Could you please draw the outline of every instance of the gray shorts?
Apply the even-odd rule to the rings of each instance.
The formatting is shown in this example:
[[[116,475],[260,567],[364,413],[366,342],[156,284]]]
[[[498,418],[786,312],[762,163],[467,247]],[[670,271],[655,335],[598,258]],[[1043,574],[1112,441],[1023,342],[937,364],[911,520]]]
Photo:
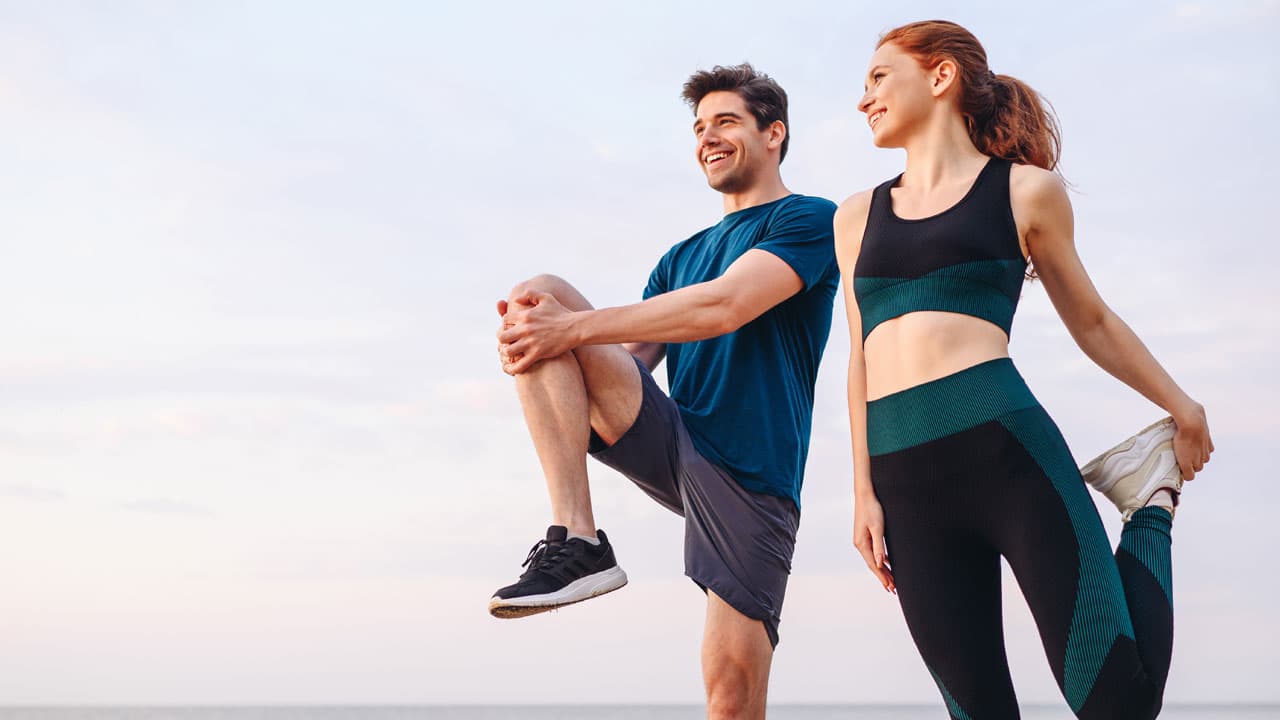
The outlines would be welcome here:
[[[649,371],[637,360],[641,375],[643,399],[637,420],[611,447],[592,431],[590,455],[631,479],[660,504],[685,518],[685,573],[705,591],[709,589],[742,614],[763,621],[771,643],[776,648],[781,610],[799,521],[799,511],[791,499],[752,492],[742,487],[728,472],[705,459],[694,447],[675,403],[658,387]]]

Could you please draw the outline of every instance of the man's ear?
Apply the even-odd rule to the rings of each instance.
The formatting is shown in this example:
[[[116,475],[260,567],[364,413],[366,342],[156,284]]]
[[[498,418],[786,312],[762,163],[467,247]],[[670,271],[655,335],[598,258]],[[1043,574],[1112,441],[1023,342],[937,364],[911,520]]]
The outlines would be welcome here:
[[[780,148],[787,135],[787,126],[780,120],[775,120],[768,126],[769,136],[767,142],[768,149]]]

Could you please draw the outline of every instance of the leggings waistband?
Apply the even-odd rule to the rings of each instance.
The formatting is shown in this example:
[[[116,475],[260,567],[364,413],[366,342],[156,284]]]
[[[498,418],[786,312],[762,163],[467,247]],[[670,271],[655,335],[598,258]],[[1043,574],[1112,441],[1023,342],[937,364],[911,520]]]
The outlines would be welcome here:
[[[1008,357],[983,362],[950,375],[891,394],[867,403],[867,437],[870,456],[881,455],[905,449],[975,427],[1010,412],[1039,406],[1037,401]]]

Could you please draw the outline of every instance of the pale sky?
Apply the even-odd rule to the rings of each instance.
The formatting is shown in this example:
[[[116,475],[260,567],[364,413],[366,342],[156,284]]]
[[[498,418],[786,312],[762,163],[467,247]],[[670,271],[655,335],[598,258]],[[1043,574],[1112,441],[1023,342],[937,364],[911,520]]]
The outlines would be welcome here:
[[[1280,301],[1275,223],[1280,1],[1210,3],[862,3],[598,4],[0,2],[0,588],[0,703],[332,703],[699,702],[702,595],[682,574],[682,522],[603,466],[591,465],[597,519],[613,540],[632,584],[604,599],[521,621],[495,621],[485,611],[492,590],[511,581],[550,519],[545,491],[509,380],[496,366],[494,302],[519,280],[542,271],[564,275],[599,306],[636,302],[653,263],[670,245],[719,220],[720,200],[694,164],[690,114],[678,94],[692,70],[750,60],[790,92],[793,143],[782,173],[792,191],[840,199],[898,173],[903,155],[874,148],[856,102],[878,33],[904,22],[941,16],[965,24],[985,42],[993,69],[1025,79],[1054,102],[1064,129],[1063,171],[1073,184],[1079,251],[1102,294],[1208,413],[1218,453],[1187,492],[1174,529],[1175,651],[1168,702],[1279,701],[1276,461]],[[892,598],[881,591],[851,547],[851,463],[842,384],[848,341],[840,299],[818,386],[803,516],[769,697],[776,702],[940,702]],[[1013,333],[1012,356],[1082,462],[1162,414],[1082,357],[1037,285],[1028,285]],[[1060,702],[1026,606],[1007,577],[1005,630],[1016,684],[1023,702]],[[573,688],[550,678],[563,662],[574,663]],[[1109,504],[1101,508],[1114,541],[1120,524]]]

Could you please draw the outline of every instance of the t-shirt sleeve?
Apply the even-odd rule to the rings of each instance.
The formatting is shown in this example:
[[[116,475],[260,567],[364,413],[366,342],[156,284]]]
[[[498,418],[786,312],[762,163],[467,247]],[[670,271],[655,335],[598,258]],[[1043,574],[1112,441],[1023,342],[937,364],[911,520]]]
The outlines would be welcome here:
[[[754,247],[774,254],[788,264],[801,279],[806,290],[824,279],[836,267],[834,249],[833,220],[836,204],[822,198],[802,197],[787,203],[777,211],[763,237]]]
[[[652,271],[647,284],[643,291],[642,298],[646,300],[654,296],[668,292],[669,286],[669,280],[668,276],[671,263],[671,252],[664,254]]]

